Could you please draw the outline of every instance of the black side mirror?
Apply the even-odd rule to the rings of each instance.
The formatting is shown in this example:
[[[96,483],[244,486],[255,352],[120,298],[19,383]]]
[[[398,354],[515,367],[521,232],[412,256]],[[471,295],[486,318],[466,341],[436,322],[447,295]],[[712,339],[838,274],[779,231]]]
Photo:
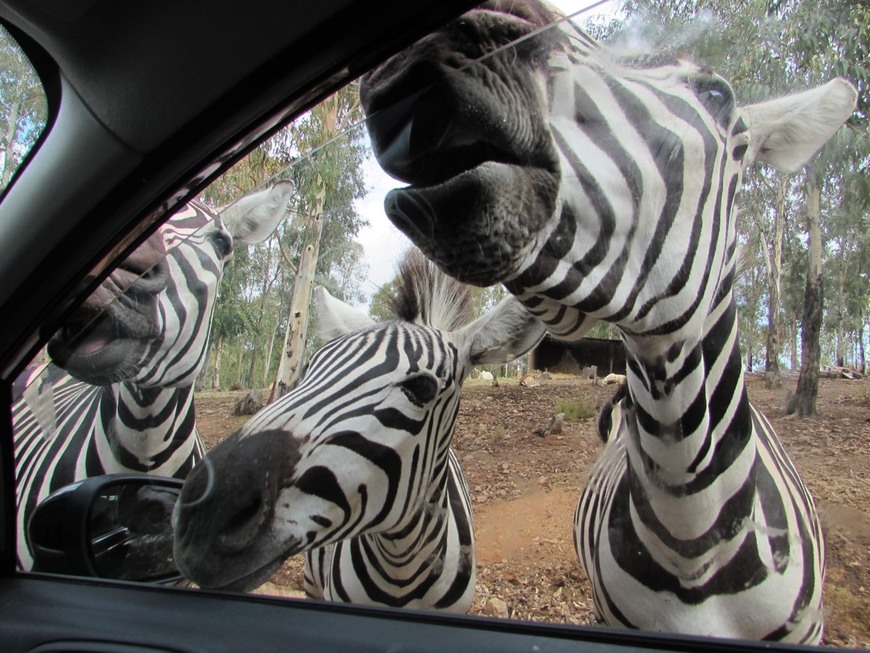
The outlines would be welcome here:
[[[34,571],[173,585],[187,583],[174,565],[171,515],[183,484],[183,480],[142,474],[116,474],[90,478],[64,487],[50,495],[38,505],[28,523],[27,536],[34,558]]]

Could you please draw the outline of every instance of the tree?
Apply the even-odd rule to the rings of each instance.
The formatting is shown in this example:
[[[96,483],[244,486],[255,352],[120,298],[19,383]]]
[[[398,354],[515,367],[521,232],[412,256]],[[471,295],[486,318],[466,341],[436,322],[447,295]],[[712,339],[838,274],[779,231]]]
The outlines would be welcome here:
[[[866,136],[870,106],[870,90],[867,86],[868,73],[867,54],[870,49],[870,9],[865,5],[834,0],[811,2],[807,0],[782,1],[771,6],[771,11],[782,20],[784,40],[788,45],[788,61],[798,77],[809,85],[828,77],[843,76],[855,81],[858,89],[858,105],[847,129],[829,143],[816,158],[806,166],[806,207],[809,241],[804,316],[802,323],[802,349],[801,372],[798,380],[795,408],[800,416],[814,415],[816,411],[824,291],[821,195],[827,182],[848,177],[848,170],[865,165],[870,153]],[[851,141],[856,147],[844,147],[844,141]]]
[[[381,286],[374,294],[370,303],[369,310],[370,317],[379,322],[387,321],[394,318],[394,314],[390,306],[389,298],[395,295],[398,285],[398,277],[395,277]]]
[[[12,176],[35,143],[44,128],[47,118],[47,105],[44,91],[40,81],[29,61],[18,46],[4,31],[0,31],[0,190],[7,187]]]
[[[302,120],[294,128],[297,145],[307,145],[318,149],[295,166],[296,180],[300,196],[297,211],[304,221],[306,233],[293,286],[293,294],[276,378],[269,401],[273,401],[296,385],[304,364],[306,339],[312,293],[319,259],[321,238],[326,220],[344,218],[345,236],[349,230],[355,236],[359,227],[347,229],[347,218],[351,218],[352,224],[361,225],[361,220],[356,220],[352,202],[363,194],[360,167],[363,160],[363,151],[354,133],[336,140],[351,124],[359,123],[362,116],[356,87],[347,87],[332,96],[313,109],[306,120]]]
[[[231,379],[249,387],[274,381],[278,364],[287,357],[279,351],[287,333],[293,298],[301,286],[295,281],[300,267],[301,255],[312,242],[312,226],[319,222],[321,233],[312,282],[321,283],[337,296],[350,300],[361,298],[360,286],[363,276],[363,254],[355,238],[365,222],[354,207],[354,200],[364,193],[361,165],[366,156],[363,127],[352,130],[336,142],[335,137],[360,120],[356,89],[349,87],[287,126],[234,166],[203,193],[203,199],[211,205],[222,206],[254,189],[284,177],[295,181],[296,190],[290,202],[290,218],[284,221],[272,239],[241,254],[237,248],[233,266],[242,281],[222,289],[215,313],[215,322],[231,321],[242,306],[249,316],[243,329],[227,333],[223,339],[215,338],[210,358],[210,366],[225,364],[219,375],[226,382]],[[324,129],[324,120],[330,115],[329,106],[337,122],[330,136]],[[289,331],[302,334],[303,345],[297,348],[302,355],[311,348],[300,328]],[[318,206],[318,185],[327,189]],[[306,302],[304,312],[307,319],[308,307]]]

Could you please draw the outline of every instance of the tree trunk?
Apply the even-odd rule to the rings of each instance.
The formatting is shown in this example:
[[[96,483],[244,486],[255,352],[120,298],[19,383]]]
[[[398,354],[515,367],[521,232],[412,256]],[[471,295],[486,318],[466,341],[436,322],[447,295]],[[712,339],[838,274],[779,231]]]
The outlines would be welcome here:
[[[18,122],[20,118],[20,95],[16,94],[11,103],[6,125],[6,131],[3,137],[3,146],[2,169],[0,172],[0,188],[6,188],[11,180],[11,178],[17,168],[17,165],[10,165],[10,157],[18,129]]]
[[[236,381],[233,385],[240,388],[245,387],[245,381],[243,369],[245,346],[244,337],[239,344],[239,350],[236,363]]]
[[[294,283],[293,297],[275,384],[273,387],[269,402],[273,402],[295,386],[299,378],[304,357],[304,353],[315,272],[318,257],[322,224],[321,214],[319,211],[312,219],[312,240],[304,247]],[[318,209],[322,210],[325,188],[318,199]]]
[[[214,390],[219,389],[220,385],[220,368],[224,344],[224,339],[222,335],[217,340],[215,351],[215,358],[212,373],[212,377],[211,388]]]
[[[270,404],[294,387],[298,381],[302,368],[316,264],[318,260],[322,227],[322,218],[327,192],[327,181],[318,173],[316,189],[311,202],[310,223],[312,234],[309,242],[303,250],[295,279],[292,302],[276,379],[269,398]],[[323,143],[328,142],[338,131],[338,96],[335,95],[323,118]]]
[[[263,282],[260,291],[260,296],[259,307],[257,311],[257,318],[253,328],[252,347],[248,372],[246,379],[248,388],[254,388],[255,369],[257,354],[259,350],[258,343],[260,337],[263,319],[265,314],[265,306],[267,297],[275,278],[270,279],[269,272],[271,267],[272,255],[272,242],[271,238],[268,242],[266,257],[263,270]],[[265,364],[266,368],[266,375],[268,372],[268,358]]]
[[[780,299],[781,295],[781,280],[784,220],[785,216],[785,203],[788,184],[788,178],[784,175],[780,175],[780,182],[777,188],[774,216],[773,235],[767,268],[768,272],[768,322],[765,367],[765,381],[768,388],[781,387],[782,383],[781,372],[779,364],[781,321]]]
[[[842,258],[837,281],[837,308],[836,347],[836,365],[841,367],[845,366],[845,353],[847,337],[845,322],[846,318],[845,311],[845,301],[844,297],[845,289],[845,279],[846,275],[845,266],[845,257],[841,253]]]
[[[197,377],[194,388],[196,392],[201,392],[205,387],[209,372],[209,363],[212,347],[212,338],[210,337],[204,354],[205,362]]]
[[[820,221],[820,190],[808,173],[807,192],[807,212],[809,239],[808,264],[801,335],[801,367],[797,385],[795,408],[799,416],[804,417],[815,415],[819,381],[820,359],[820,335],[822,323],[823,302],[822,252]]]
[[[267,353],[264,363],[264,370],[262,386],[265,388],[268,384],[271,362],[271,358],[273,353],[276,334],[280,324],[280,313],[279,311],[278,321],[271,332]]]
[[[862,375],[866,375],[867,371],[866,362],[866,357],[864,343],[864,320],[863,315],[859,315],[858,344],[858,368]]]
[[[791,372],[793,372],[799,368],[798,355],[799,346],[798,329],[798,317],[795,313],[791,319],[791,331],[790,338],[791,342],[790,365]]]

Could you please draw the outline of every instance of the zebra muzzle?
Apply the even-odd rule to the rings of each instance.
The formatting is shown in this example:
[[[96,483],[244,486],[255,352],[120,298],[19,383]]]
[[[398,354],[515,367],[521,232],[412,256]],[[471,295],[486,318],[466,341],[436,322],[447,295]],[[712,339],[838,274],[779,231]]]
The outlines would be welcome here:
[[[176,508],[176,546],[184,558],[193,558],[205,551],[219,558],[235,556],[257,548],[271,529],[278,490],[283,480],[291,475],[299,456],[298,449],[292,445],[292,437],[281,431],[268,431],[249,436],[236,433],[209,452],[202,462],[196,465],[186,480]]]

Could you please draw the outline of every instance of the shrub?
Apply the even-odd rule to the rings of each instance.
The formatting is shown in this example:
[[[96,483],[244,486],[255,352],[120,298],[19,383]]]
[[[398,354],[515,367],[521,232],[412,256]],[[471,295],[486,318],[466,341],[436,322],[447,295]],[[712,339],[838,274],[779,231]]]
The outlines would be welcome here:
[[[564,413],[565,421],[574,421],[591,418],[597,416],[597,408],[589,399],[581,397],[576,398],[559,400],[556,404],[554,412],[559,413]]]

